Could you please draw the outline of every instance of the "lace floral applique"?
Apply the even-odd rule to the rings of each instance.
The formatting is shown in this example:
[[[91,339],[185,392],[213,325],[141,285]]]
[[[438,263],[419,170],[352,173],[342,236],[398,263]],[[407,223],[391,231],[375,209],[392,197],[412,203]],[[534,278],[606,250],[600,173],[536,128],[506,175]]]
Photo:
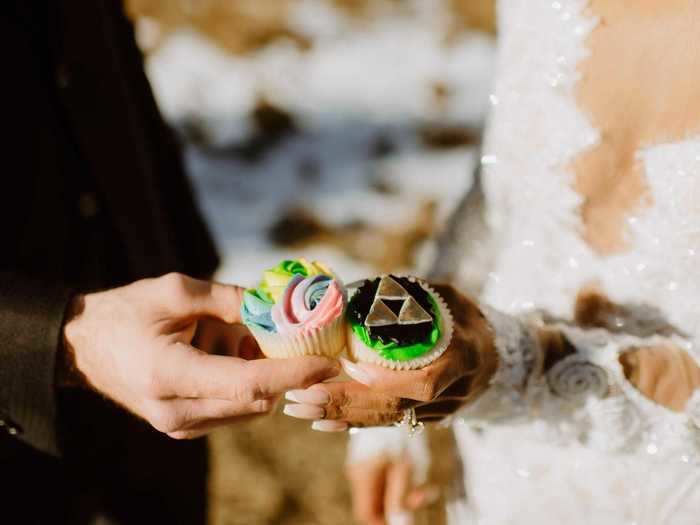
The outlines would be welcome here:
[[[608,374],[603,368],[588,361],[585,356],[576,354],[567,357],[556,363],[546,374],[548,386],[554,395],[570,400],[578,400],[590,396],[602,398],[607,395],[609,388]]]
[[[700,431],[700,389],[697,389],[693,394],[693,396],[688,400],[685,411],[689,419],[696,428]]]

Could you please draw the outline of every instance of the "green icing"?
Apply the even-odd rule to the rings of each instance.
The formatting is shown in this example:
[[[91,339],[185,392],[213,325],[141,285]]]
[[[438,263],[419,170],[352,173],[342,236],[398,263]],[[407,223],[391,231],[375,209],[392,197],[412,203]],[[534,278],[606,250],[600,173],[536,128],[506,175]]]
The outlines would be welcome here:
[[[308,271],[301,263],[295,260],[284,260],[272,269],[268,270],[263,273],[263,278],[258,288],[259,291],[272,299],[272,303],[278,299],[281,292],[286,286],[293,275],[299,274],[305,277],[308,276]]]
[[[332,276],[329,270],[324,266],[316,262],[310,262],[302,258],[293,260],[284,260],[273,268],[263,272],[263,278],[257,289],[262,293],[271,298],[272,302],[277,302],[281,297],[289,282],[294,275],[300,275],[304,277],[308,277],[321,274]]]
[[[440,317],[439,308],[432,296],[428,296],[432,305],[432,309],[435,319],[434,325],[429,337],[426,341],[406,346],[400,346],[395,342],[383,343],[376,339],[371,338],[366,327],[362,324],[358,323],[354,318],[350,320],[351,326],[354,333],[366,346],[376,351],[384,359],[395,361],[407,361],[421,356],[427,353],[434,348],[441,336],[440,325]]]
[[[266,292],[260,288],[254,289],[248,289],[244,292],[262,301],[267,303],[274,304],[272,297]]]
[[[287,273],[292,275],[299,274],[304,276],[308,276],[308,272],[307,268],[301,261],[297,260],[283,260],[277,267],[273,268],[273,272],[275,270]]]

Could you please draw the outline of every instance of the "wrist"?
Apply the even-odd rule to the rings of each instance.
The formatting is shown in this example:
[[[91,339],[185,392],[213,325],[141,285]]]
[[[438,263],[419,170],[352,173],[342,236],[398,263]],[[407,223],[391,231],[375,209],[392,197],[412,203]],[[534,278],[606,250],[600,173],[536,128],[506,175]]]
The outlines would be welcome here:
[[[500,361],[499,354],[496,347],[496,337],[493,329],[477,304],[475,302],[475,307],[479,313],[472,322],[471,331],[473,344],[471,346],[476,361],[474,368],[475,372],[470,375],[470,382],[469,395],[465,403],[468,404],[476,400],[492,383],[498,371]]]
[[[517,317],[505,314],[486,305],[482,305],[481,310],[489,327],[492,338],[493,352],[496,356],[497,362],[497,367],[492,381],[500,383],[507,388],[523,391],[530,376],[538,366],[540,350],[538,342],[534,329],[523,320]]]

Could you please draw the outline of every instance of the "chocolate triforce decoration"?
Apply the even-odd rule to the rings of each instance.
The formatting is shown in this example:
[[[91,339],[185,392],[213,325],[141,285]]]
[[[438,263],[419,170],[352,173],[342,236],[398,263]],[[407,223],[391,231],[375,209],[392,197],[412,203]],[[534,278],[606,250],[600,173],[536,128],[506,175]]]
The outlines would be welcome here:
[[[400,322],[399,317],[380,299],[376,299],[372,305],[368,314],[365,320],[365,325],[368,327],[376,327],[396,324]]]
[[[398,318],[398,323],[401,325],[405,325],[418,324],[426,322],[431,322],[433,321],[432,317],[414,298],[409,296],[404,302],[401,308]]]
[[[404,346],[429,340],[435,322],[434,307],[426,290],[414,279],[389,275],[379,278],[368,280],[360,287],[350,301],[348,307],[348,317],[366,328],[370,337],[385,344],[393,343]]]
[[[376,297],[384,299],[398,300],[410,298],[410,295],[405,288],[404,288],[391,277],[389,276],[385,276],[381,278],[376,294]]]

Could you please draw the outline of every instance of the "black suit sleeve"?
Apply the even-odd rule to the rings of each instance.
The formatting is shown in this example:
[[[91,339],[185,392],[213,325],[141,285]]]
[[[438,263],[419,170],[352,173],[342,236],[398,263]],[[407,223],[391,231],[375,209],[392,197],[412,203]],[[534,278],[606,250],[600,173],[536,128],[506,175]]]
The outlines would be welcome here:
[[[72,294],[69,288],[60,284],[44,282],[24,277],[15,273],[0,272],[0,413],[3,430],[39,450],[54,455],[58,455],[56,424],[56,403],[54,377],[57,351],[62,338],[62,328],[65,310]]]

